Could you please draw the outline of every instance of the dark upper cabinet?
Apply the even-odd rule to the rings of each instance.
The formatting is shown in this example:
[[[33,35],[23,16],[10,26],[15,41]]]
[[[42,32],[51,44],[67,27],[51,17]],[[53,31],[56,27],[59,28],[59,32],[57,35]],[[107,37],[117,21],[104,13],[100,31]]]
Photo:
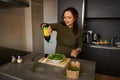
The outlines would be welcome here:
[[[119,28],[120,24],[120,0],[86,0],[86,9],[85,7],[86,11],[85,20],[86,26],[85,24],[84,29],[85,31],[90,30],[94,31],[93,32],[93,33],[97,33],[99,34],[101,39],[111,41],[111,39],[115,37],[120,36],[120,26]]]
[[[120,8],[119,10],[120,6],[120,0],[87,0],[86,5],[86,17],[91,18],[118,18],[119,17],[120,19]]]

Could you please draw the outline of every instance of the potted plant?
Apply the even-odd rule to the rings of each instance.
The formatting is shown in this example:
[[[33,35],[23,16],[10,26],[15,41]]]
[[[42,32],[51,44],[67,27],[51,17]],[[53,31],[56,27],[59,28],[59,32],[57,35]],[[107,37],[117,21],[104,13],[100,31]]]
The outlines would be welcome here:
[[[80,68],[80,62],[78,61],[70,61],[67,66],[66,69],[66,74],[67,78],[78,79],[79,78]]]

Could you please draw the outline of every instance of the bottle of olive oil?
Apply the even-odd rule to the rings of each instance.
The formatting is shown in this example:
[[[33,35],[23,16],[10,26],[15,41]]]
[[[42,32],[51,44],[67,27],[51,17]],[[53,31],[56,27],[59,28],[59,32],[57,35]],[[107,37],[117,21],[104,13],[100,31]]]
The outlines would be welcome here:
[[[50,38],[50,36],[48,32],[48,29],[49,25],[47,24],[43,26],[43,31],[45,40],[48,42],[49,42]]]

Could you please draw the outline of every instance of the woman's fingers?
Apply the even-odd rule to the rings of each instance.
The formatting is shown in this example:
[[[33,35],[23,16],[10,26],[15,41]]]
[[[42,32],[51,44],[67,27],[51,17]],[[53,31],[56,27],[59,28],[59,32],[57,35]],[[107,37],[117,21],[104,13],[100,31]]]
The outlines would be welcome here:
[[[73,57],[77,57],[77,51],[76,50],[72,50],[71,55]]]
[[[52,29],[50,25],[48,28],[48,32],[50,36],[51,35],[53,30]]]
[[[46,24],[43,23],[41,27],[43,28]]]

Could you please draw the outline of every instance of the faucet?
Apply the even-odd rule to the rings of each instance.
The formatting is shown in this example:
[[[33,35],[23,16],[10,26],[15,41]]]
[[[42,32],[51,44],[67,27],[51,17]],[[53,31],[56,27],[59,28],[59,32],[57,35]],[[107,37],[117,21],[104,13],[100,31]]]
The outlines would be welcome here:
[[[112,46],[113,44],[114,46],[114,38],[112,38],[110,42]]]
[[[110,42],[112,46],[113,45],[114,46],[115,45],[114,42],[116,39],[120,38],[119,36],[115,36],[117,37],[113,37]]]

